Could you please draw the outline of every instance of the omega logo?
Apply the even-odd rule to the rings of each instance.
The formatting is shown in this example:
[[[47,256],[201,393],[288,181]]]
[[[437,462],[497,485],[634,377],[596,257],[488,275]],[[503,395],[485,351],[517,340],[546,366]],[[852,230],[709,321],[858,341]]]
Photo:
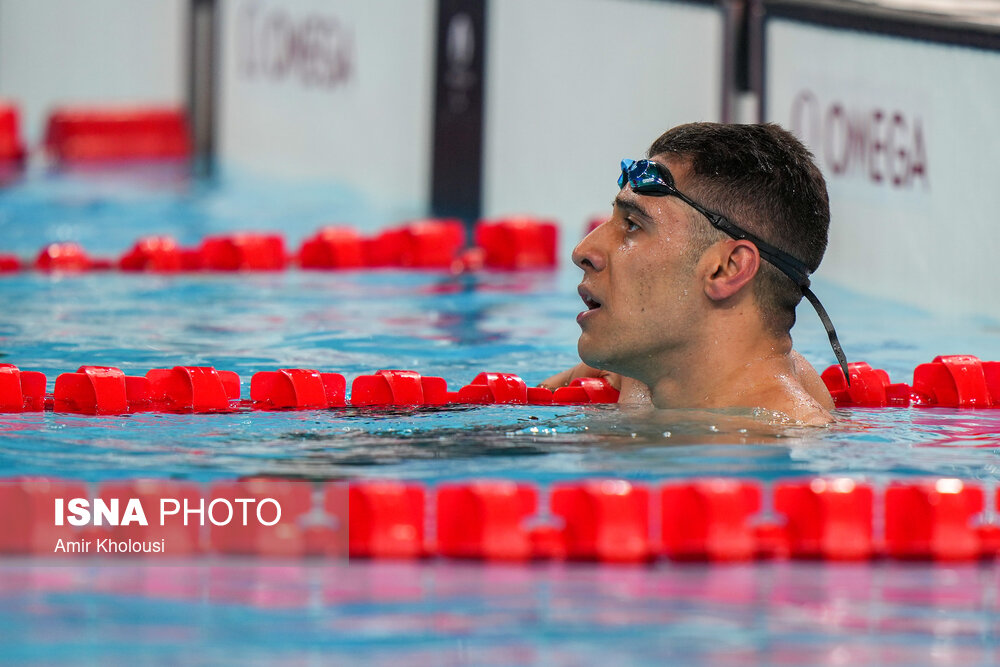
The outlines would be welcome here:
[[[862,175],[874,184],[888,184],[897,188],[911,188],[920,180],[925,188],[929,187],[928,162],[921,117],[896,110],[891,111],[877,107],[853,107],[835,100],[824,106],[812,92],[804,90],[794,98],[791,108],[791,130],[811,147],[830,172],[837,175]]]
[[[242,5],[237,20],[237,59],[240,64],[240,73],[247,78],[264,78],[276,81],[282,81],[294,76],[304,85],[332,88],[347,82],[354,72],[355,46],[353,33],[334,16],[312,13],[296,18],[281,9],[262,10],[258,3]]]

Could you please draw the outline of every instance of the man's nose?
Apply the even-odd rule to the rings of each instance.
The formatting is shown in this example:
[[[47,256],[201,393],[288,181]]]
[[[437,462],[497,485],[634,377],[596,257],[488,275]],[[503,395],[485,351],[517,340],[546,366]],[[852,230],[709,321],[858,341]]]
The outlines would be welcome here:
[[[606,265],[606,256],[602,249],[603,245],[602,240],[610,223],[606,221],[590,232],[573,250],[572,257],[574,264],[585,271],[589,270],[602,271]]]

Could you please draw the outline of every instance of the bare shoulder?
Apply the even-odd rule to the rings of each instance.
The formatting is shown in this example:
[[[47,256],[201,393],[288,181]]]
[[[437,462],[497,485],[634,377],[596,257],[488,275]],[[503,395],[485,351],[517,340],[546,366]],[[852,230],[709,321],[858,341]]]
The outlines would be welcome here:
[[[779,377],[774,385],[760,396],[760,405],[765,408],[786,415],[797,424],[812,426],[825,426],[833,423],[835,419],[827,408],[822,404],[804,387],[799,379],[795,377]]]
[[[829,391],[819,374],[811,364],[799,353],[793,349],[790,354],[795,378],[805,391],[826,411],[834,409],[834,403]]]

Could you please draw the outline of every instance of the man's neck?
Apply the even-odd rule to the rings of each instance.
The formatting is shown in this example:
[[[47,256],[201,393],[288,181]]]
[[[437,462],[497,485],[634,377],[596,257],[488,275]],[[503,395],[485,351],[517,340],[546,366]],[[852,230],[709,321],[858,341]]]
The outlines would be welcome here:
[[[755,331],[741,327],[739,335],[727,337],[703,336],[696,346],[674,351],[650,366],[650,374],[646,380],[654,406],[661,408],[697,408],[760,407],[781,410],[803,390],[795,378],[791,355],[791,340],[789,336],[775,337],[759,330]]]
[[[755,407],[760,405],[760,396],[783,377],[793,377],[793,371],[788,349],[757,349],[732,357],[720,352],[705,350],[701,353],[686,355],[687,360],[665,364],[667,372],[649,384],[651,400],[656,407],[715,408],[738,406]]]

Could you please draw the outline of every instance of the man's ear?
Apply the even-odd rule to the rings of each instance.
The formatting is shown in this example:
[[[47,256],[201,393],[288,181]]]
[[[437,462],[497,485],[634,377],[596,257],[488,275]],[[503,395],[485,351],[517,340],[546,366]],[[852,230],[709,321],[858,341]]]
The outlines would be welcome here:
[[[705,274],[705,293],[712,300],[721,301],[733,296],[750,283],[759,270],[761,260],[758,250],[754,244],[745,240],[727,240],[716,243],[705,254],[703,261],[708,262]]]

